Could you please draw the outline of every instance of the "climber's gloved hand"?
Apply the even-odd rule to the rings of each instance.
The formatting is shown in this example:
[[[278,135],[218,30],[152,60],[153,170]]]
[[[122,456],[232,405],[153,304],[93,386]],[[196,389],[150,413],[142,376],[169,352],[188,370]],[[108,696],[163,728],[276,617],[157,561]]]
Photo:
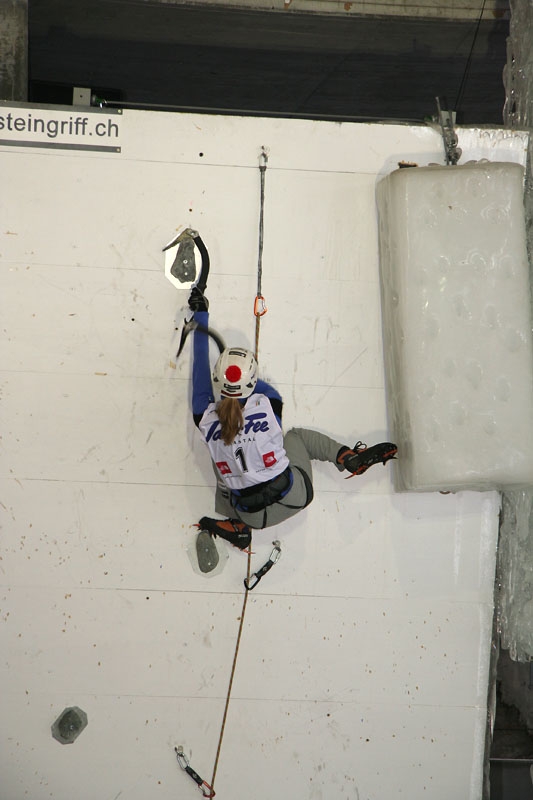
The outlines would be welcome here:
[[[189,307],[193,312],[202,311],[208,311],[209,306],[209,302],[207,299],[200,291],[197,287],[193,287],[188,301]]]

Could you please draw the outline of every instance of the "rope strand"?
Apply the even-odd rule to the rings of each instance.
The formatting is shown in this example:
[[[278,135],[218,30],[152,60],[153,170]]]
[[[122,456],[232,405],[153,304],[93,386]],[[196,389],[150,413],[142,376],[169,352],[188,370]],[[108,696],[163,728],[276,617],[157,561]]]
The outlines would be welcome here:
[[[211,782],[211,786],[214,791],[215,781],[226,723],[233,682],[237,663],[237,659],[239,651],[249,591],[246,587],[245,591],[238,632],[236,645],[227,693],[220,733],[215,760]],[[250,580],[251,570],[251,549],[248,553],[247,574],[247,579]]]
[[[455,107],[456,114],[458,113],[463,100],[464,93],[471,66],[473,54],[483,16],[486,4],[486,0],[483,0],[479,16],[470,49],[463,75],[456,100]]]
[[[261,316],[267,311],[262,292],[262,265],[264,222],[264,209],[265,175],[268,158],[265,148],[263,146],[260,158],[260,209],[259,232],[257,291],[254,306],[254,313],[256,318],[255,331],[255,357],[258,361],[260,326]],[[245,585],[245,590],[236,644],[223,715],[211,782],[211,788],[214,794],[215,781],[219,763],[222,745],[226,724],[239,651],[249,593],[248,584],[251,577],[251,549],[248,550],[247,577]]]
[[[255,354],[256,360],[258,360],[260,325],[260,320],[267,310],[264,298],[262,294],[262,266],[264,231],[264,210],[265,188],[265,177],[268,158],[267,151],[263,145],[261,153],[259,169],[260,171],[260,206],[259,229],[258,257],[257,280],[257,290],[254,305],[254,313],[256,318],[255,331]]]
[[[263,243],[264,239],[264,204],[265,182],[265,176],[268,159],[267,152],[263,146],[260,158],[260,164],[259,168],[260,172],[260,208],[259,231],[258,262],[258,269],[257,296],[261,296],[262,268]]]

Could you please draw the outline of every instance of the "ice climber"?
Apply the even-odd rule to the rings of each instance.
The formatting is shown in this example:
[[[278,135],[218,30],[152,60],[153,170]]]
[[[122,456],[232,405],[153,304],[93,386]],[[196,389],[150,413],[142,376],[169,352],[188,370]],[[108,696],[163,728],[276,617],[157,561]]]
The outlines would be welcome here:
[[[359,441],[352,447],[342,444],[319,432],[303,428],[294,428],[284,434],[282,430],[282,398],[276,389],[258,377],[258,365],[252,352],[241,347],[228,347],[220,355],[211,374],[207,329],[209,320],[207,298],[195,287],[191,293],[189,305],[199,326],[194,332],[193,346],[192,407],[193,419],[210,453],[217,481],[214,510],[226,519],[201,518],[198,527],[214,536],[219,536],[242,550],[249,547],[253,529],[261,529],[281,523],[309,505],[313,498],[312,460],[329,461],[339,470],[361,475],[371,466],[393,459],[398,451],[396,445],[388,442],[367,446]]]

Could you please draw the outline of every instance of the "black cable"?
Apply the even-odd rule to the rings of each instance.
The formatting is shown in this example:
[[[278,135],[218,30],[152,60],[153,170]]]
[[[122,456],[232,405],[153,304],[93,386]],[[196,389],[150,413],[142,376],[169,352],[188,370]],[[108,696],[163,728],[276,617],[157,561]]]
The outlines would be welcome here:
[[[457,96],[454,111],[458,112],[462,101],[468,75],[471,65],[473,53],[479,31],[485,8],[486,0],[483,0],[480,14],[477,23],[469,54]]]
[[[278,111],[255,109],[241,109],[217,107],[191,106],[184,106],[172,104],[157,104],[146,102],[142,102],[111,100],[106,100],[102,98],[97,98],[91,103],[92,107],[125,109],[188,113],[193,114],[213,114],[218,115],[289,119],[296,119],[339,122],[370,122],[382,124],[408,124],[419,125],[424,124],[424,118],[406,117],[388,117],[373,115],[325,114],[318,112],[303,113],[288,111]]]

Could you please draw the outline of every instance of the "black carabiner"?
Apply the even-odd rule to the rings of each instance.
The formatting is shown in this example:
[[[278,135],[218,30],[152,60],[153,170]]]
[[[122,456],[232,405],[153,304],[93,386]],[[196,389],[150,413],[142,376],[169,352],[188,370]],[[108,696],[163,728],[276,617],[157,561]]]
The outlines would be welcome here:
[[[277,562],[281,556],[281,549],[279,541],[275,540],[273,543],[274,547],[268,560],[258,571],[254,573],[248,578],[244,578],[244,585],[247,591],[253,590],[257,585],[261,579]]]

